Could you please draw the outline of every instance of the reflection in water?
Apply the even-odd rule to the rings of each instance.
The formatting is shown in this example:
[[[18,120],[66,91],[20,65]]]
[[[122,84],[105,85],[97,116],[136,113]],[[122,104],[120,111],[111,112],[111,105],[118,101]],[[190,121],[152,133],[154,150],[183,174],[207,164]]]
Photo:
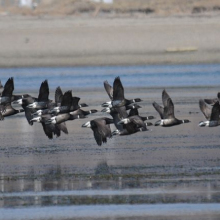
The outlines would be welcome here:
[[[98,175],[106,175],[110,174],[110,169],[106,161],[102,161],[104,162],[99,163],[95,169],[95,174]]]
[[[0,203],[1,207],[11,207],[34,206],[65,205],[108,204],[140,204],[169,203],[213,203],[220,202],[220,186],[219,181],[215,180],[206,182],[207,181],[195,181],[187,180],[183,181],[174,180],[166,181],[162,179],[149,181],[147,178],[140,179],[116,177],[112,176],[107,182],[105,179],[99,179],[100,175],[95,178],[84,177],[78,178],[61,177],[53,176],[53,178],[49,177],[51,173],[51,169],[49,169],[47,177],[35,179],[27,179],[21,178],[16,180],[10,179],[7,180],[3,178],[1,180],[1,188]],[[100,164],[96,167],[100,168]]]

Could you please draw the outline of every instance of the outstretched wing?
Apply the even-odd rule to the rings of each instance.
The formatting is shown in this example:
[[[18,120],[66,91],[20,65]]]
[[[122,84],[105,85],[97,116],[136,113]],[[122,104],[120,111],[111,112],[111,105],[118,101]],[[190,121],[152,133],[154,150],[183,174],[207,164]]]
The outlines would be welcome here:
[[[174,105],[171,98],[168,98],[167,101],[167,106],[164,107],[164,119],[170,119],[175,118],[174,111]]]
[[[40,87],[39,92],[38,101],[41,102],[47,102],[49,99],[49,88],[48,81],[46,80],[42,82]]]
[[[57,106],[61,105],[62,99],[63,97],[63,93],[60,87],[60,86],[56,88],[55,95],[55,102]]]
[[[152,104],[153,106],[159,114],[162,120],[163,118],[164,120],[164,108],[156,103],[157,102],[153,102]]]
[[[166,91],[165,88],[162,93],[162,101],[165,108],[168,104],[168,100],[170,97]]]
[[[113,99],[113,89],[111,85],[109,84],[107,80],[105,81],[104,82],[104,87],[108,95],[111,100]]]
[[[11,78],[9,78],[4,86],[3,93],[2,91],[2,96],[11,97],[14,89],[14,81],[12,76]]]
[[[207,120],[210,120],[211,116],[212,110],[209,106],[207,106],[204,100],[200,99],[199,102],[199,106],[201,111],[204,115]]]
[[[120,79],[120,77],[116,77],[113,84],[113,100],[124,100],[124,89]]]
[[[142,119],[137,115],[133,116],[129,117],[129,118],[133,124],[134,123],[137,127],[142,127],[146,129],[146,125]]]
[[[62,99],[61,106],[69,106],[69,108],[72,104],[72,92],[70,89],[69,91],[65,92]]]

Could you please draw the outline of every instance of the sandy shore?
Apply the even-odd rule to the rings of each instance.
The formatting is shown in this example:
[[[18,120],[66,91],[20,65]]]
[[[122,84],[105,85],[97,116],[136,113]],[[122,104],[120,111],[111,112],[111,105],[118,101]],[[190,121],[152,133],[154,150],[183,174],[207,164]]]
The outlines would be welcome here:
[[[2,16],[0,20],[0,67],[44,66],[74,66],[97,65],[130,65],[165,64],[215,63],[220,63],[220,58],[219,54],[220,48],[220,30],[219,15],[202,17],[169,17],[113,18],[65,17],[61,18],[55,17],[38,18],[34,17],[10,16]]]

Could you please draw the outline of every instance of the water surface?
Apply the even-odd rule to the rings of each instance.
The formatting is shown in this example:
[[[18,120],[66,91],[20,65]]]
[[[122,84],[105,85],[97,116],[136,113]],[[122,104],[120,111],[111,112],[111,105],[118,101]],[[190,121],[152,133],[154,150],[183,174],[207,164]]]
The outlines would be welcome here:
[[[219,90],[220,84],[220,64],[213,65],[174,65],[121,67],[43,68],[32,68],[0,69],[0,78],[3,85],[10,75],[15,78],[15,88],[14,93],[29,93],[38,97],[38,89],[43,80],[48,79],[50,90],[50,98],[53,99],[55,88],[60,85],[64,92],[68,89],[73,90],[73,94],[80,97],[82,102],[89,104],[88,110],[94,108],[100,111],[84,119],[67,122],[69,134],[49,140],[44,134],[41,124],[29,125],[23,114],[10,117],[1,122],[0,147],[0,219],[98,219],[153,219],[157,220],[184,219],[219,219],[220,185],[220,165],[219,127],[211,128],[199,128],[198,123],[205,119],[199,108],[198,103],[199,98],[214,98]],[[152,122],[158,121],[159,116],[152,105],[153,100],[162,105],[161,95],[162,89],[166,88],[174,103],[176,116],[181,119],[189,119],[191,123],[168,128],[157,127],[151,126],[152,131],[142,132],[128,136],[111,138],[101,147],[96,145],[91,129],[80,128],[82,124],[91,119],[108,115],[100,112],[102,103],[109,99],[103,88],[103,81],[107,80],[112,84],[116,76],[121,76],[127,98],[134,98],[139,97],[144,100],[141,104],[140,114],[144,116],[151,115],[156,117]]]

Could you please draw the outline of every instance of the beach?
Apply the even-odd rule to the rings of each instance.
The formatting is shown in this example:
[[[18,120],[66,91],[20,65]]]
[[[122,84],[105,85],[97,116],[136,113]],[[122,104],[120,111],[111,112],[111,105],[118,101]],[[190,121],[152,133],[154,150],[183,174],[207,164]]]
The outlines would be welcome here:
[[[102,219],[107,220],[140,219],[174,219],[183,220],[187,219],[202,220],[209,219],[218,220],[220,215],[219,208],[220,197],[219,178],[220,168],[219,127],[210,128],[197,126],[205,118],[199,107],[199,99],[214,98],[219,90],[220,50],[220,14],[214,13],[173,15],[123,16],[91,16],[85,15],[64,16],[40,15],[36,16],[7,15],[3,13],[0,18],[0,80],[4,84],[9,77],[14,77],[15,86],[14,94],[29,94],[38,98],[39,84],[47,78],[50,89],[50,99],[54,99],[55,88],[60,85],[63,91],[72,90],[73,95],[81,98],[80,102],[89,104],[84,110],[97,109],[97,113],[89,115],[88,118],[65,122],[69,133],[50,140],[45,136],[41,123],[29,125],[23,113],[1,120],[0,172],[0,220],[49,219]],[[82,128],[83,123],[99,117],[111,117],[107,113],[103,113],[101,105],[108,97],[103,87],[103,81],[107,79],[111,85],[116,76],[120,76],[124,86],[126,98],[133,99],[138,97],[143,100],[140,104],[140,115],[154,117],[147,131],[125,136],[114,136],[101,146],[97,145],[91,129]],[[163,89],[167,90],[175,106],[175,116],[179,119],[189,119],[190,123],[169,127],[154,127],[154,123],[161,118],[152,105],[154,101],[161,105],[162,101],[161,96]],[[111,131],[117,129],[111,124]],[[16,109],[22,108],[17,105]]]
[[[21,15],[2,16],[0,20],[0,29],[1,33],[0,38],[1,43],[0,48],[0,67],[61,66],[87,66],[120,65],[138,65],[163,64],[220,63],[220,57],[218,54],[220,50],[220,26],[218,14],[209,14],[206,16],[171,16],[167,17],[163,16],[125,17],[109,17],[65,16],[61,17],[43,16],[19,16]]]

